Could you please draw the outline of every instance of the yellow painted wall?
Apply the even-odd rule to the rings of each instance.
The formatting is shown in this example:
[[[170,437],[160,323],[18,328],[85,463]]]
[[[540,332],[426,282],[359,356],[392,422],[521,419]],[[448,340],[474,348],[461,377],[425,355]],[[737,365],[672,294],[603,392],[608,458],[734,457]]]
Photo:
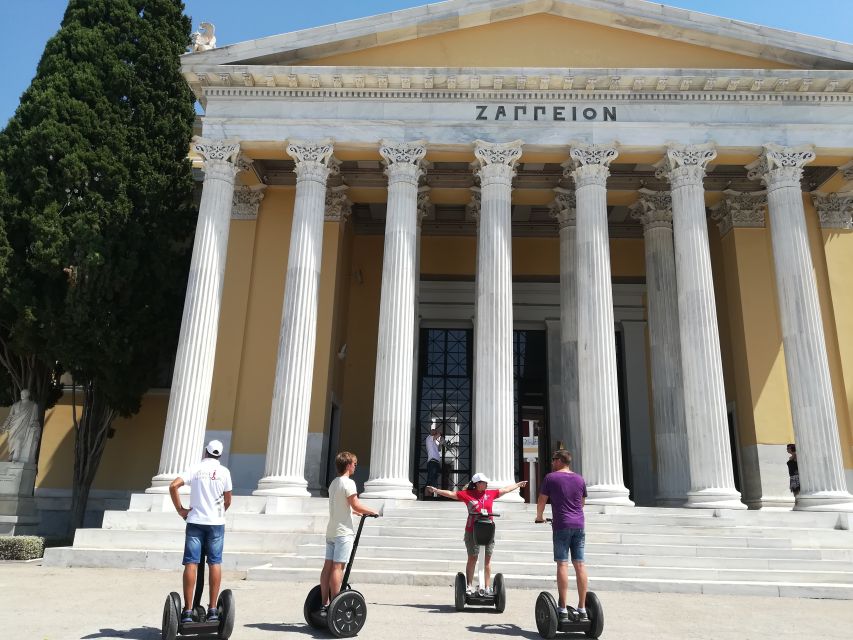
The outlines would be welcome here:
[[[472,66],[493,67],[658,68],[719,68],[724,69],[789,68],[780,63],[607,27],[551,15],[540,14],[416,39],[405,42],[373,47],[360,51],[315,59],[303,63],[309,65],[373,66],[460,67]]]
[[[114,421],[115,435],[107,443],[100,467],[93,483],[92,489],[140,491],[148,487],[152,478],[157,472],[168,403],[168,394],[154,391],[145,395],[139,414],[129,419],[120,418]],[[70,393],[66,393],[57,405],[47,412],[42,439],[38,475],[36,481],[36,488],[70,489],[72,484],[74,457],[74,439]],[[78,417],[80,396],[78,392]]]
[[[723,350],[724,361],[728,361],[727,383],[728,397],[735,400],[740,440],[742,445],[763,444],[784,444],[793,441],[793,430],[776,293],[776,288],[769,229],[735,228],[722,238],[722,254],[727,302],[724,308],[727,313],[719,318],[719,325],[727,327],[730,348]]]

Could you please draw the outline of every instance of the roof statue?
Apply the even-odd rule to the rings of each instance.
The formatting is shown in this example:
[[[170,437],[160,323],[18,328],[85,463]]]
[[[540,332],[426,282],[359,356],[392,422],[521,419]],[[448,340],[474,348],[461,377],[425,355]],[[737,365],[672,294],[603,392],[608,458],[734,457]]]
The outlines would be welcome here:
[[[200,22],[199,31],[193,33],[191,37],[192,38],[191,51],[193,53],[211,50],[216,48],[215,26],[211,23],[207,22]]]

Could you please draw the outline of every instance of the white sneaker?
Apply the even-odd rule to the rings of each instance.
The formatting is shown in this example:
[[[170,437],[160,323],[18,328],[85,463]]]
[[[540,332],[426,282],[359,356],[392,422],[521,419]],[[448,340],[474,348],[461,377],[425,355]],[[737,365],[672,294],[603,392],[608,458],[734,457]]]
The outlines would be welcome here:
[[[474,592],[474,588],[470,585],[469,584],[466,588],[466,595],[472,595]]]
[[[490,586],[485,589],[485,595],[488,596],[493,596],[494,594],[493,588]]]

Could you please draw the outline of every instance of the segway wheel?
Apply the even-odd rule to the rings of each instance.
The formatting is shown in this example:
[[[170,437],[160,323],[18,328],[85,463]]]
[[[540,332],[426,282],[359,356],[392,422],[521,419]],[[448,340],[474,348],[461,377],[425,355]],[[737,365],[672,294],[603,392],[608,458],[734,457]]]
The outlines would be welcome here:
[[[590,629],[584,633],[588,638],[597,638],[603,633],[604,619],[603,607],[600,600],[594,592],[588,592],[586,596],[586,607],[590,623]]]
[[[193,608],[194,620],[197,622],[203,622],[206,620],[207,612],[206,608],[202,605],[197,605]]]
[[[556,636],[558,624],[558,619],[557,604],[552,595],[547,592],[541,592],[537,598],[535,606],[535,613],[537,629],[542,638],[552,639]]]
[[[464,610],[466,602],[465,603],[466,587],[466,576],[460,572],[456,574],[455,583],[455,607],[456,611],[460,612]]]
[[[493,582],[493,586],[495,601],[494,603],[497,613],[503,613],[506,605],[506,589],[503,574],[499,573],[495,575]]]
[[[232,634],[235,622],[236,612],[235,600],[231,589],[226,589],[220,595],[217,602],[217,606],[220,618],[218,633],[218,637],[222,640],[227,640]]]
[[[367,609],[365,599],[360,592],[352,590],[340,592],[330,603],[328,610],[328,629],[337,637],[352,637],[358,634],[366,622]]]
[[[180,596],[173,592],[166,597],[163,613],[161,636],[161,640],[175,640],[177,636],[180,611],[180,604],[175,605],[175,598],[177,598],[177,602],[180,603]]]
[[[313,614],[319,611],[322,606],[321,597],[321,585],[315,585],[309,592],[306,598],[303,609],[304,619],[309,626],[316,629],[325,629],[326,625],[316,620]]]

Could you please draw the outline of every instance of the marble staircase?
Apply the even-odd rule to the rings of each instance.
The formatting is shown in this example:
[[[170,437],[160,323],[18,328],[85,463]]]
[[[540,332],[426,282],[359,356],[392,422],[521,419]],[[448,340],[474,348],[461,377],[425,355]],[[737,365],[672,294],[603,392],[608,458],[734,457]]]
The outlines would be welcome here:
[[[605,590],[726,594],[853,599],[853,515],[810,512],[705,510],[588,506],[586,552],[592,589]],[[377,501],[384,517],[366,522],[352,578],[353,583],[408,584],[451,588],[455,573],[464,567],[465,556],[462,535],[465,512],[463,506],[449,502]],[[245,571],[248,580],[316,581],[322,563],[328,503],[324,499],[236,497],[228,516],[224,568]],[[175,515],[167,496],[134,495],[129,511],[106,512],[102,529],[78,529],[73,546],[46,550],[44,564],[63,566],[116,566],[173,570],[180,565],[183,545],[183,522]],[[555,584],[549,526],[533,524],[533,505],[501,504],[493,571],[504,573],[509,588],[551,588]]]

